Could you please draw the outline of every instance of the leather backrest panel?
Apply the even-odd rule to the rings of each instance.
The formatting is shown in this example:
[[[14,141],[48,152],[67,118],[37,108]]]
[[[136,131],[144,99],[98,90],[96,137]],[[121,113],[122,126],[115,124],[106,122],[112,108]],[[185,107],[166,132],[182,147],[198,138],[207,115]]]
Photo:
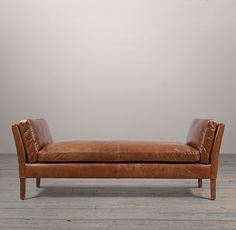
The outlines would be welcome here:
[[[191,125],[188,133],[187,136],[186,144],[196,148],[199,150],[200,154],[200,162],[203,163],[208,164],[210,159],[211,152],[214,141],[218,123],[216,121],[208,119],[194,119]]]
[[[43,119],[26,119],[28,120],[21,121],[19,125],[20,130],[22,138],[26,152],[27,156],[27,161],[31,163],[36,162],[37,162],[38,152],[38,151],[46,145],[52,143],[52,137],[48,126],[46,121]]]

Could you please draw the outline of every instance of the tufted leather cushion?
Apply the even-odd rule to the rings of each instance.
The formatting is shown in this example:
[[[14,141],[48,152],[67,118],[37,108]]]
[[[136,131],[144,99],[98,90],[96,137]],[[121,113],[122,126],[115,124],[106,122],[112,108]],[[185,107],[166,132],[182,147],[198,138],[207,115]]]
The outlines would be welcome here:
[[[37,159],[38,151],[46,145],[52,143],[52,137],[46,121],[43,119],[26,119],[28,120],[21,121],[19,125],[20,130],[24,145],[27,155],[27,159],[29,163],[37,162]]]
[[[189,145],[198,149],[200,153],[200,162],[203,163],[208,164],[210,159],[210,156],[212,148],[214,141],[215,135],[217,128],[218,123],[213,120],[207,119],[194,119],[190,127],[187,137],[186,143]]]

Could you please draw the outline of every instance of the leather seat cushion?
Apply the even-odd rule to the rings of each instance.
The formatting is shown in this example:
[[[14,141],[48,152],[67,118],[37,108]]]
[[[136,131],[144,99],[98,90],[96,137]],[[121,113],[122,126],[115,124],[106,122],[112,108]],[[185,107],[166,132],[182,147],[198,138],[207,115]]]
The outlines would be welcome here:
[[[198,150],[188,145],[180,143],[171,142],[167,142],[135,141],[69,141],[67,142],[62,142],[52,143],[47,145],[41,149],[38,153],[38,161],[41,162],[171,162],[188,163],[199,162],[200,158],[200,154]]]

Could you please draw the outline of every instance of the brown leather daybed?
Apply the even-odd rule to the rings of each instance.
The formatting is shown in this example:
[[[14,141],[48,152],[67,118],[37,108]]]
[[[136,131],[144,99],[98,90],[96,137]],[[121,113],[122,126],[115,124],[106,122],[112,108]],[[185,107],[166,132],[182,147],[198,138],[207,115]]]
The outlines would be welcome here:
[[[198,179],[198,187],[202,187],[202,179],[210,179],[211,200],[216,198],[216,182],[218,166],[218,160],[221,143],[224,130],[224,125],[213,120],[203,119],[194,119],[188,133],[186,143],[146,141],[75,141],[53,142],[47,123],[44,119],[29,119],[16,124],[12,125],[12,129],[18,155],[20,184],[20,198],[25,200],[25,188],[26,178],[36,178],[36,186],[40,188],[40,178],[184,178],[194,178]]]

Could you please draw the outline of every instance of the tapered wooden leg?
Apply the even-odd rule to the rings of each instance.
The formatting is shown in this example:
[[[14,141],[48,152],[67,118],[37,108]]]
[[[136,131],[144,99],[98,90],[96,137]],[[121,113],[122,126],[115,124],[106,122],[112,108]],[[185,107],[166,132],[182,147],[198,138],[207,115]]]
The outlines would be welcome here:
[[[198,188],[202,188],[202,178],[198,178]]]
[[[40,178],[36,178],[36,187],[39,188],[40,188]]]
[[[25,196],[26,184],[26,179],[24,178],[20,178],[20,198],[21,200],[25,200]]]
[[[216,179],[210,179],[210,187],[211,199],[214,200],[216,199]]]

